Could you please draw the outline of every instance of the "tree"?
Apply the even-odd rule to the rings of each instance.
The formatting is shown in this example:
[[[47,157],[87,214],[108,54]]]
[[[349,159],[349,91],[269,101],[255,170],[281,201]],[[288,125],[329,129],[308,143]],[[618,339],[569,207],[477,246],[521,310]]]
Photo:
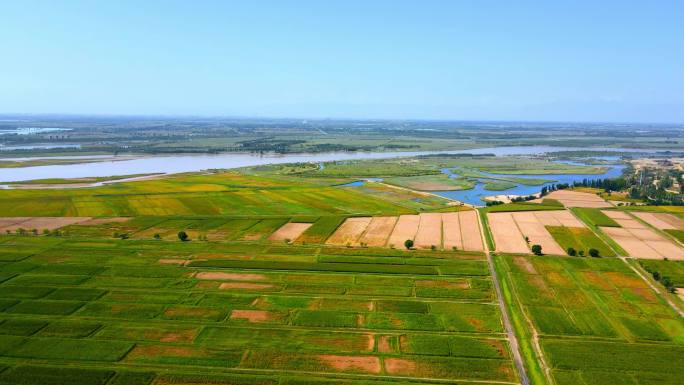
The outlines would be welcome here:
[[[657,281],[660,281],[661,277],[660,273],[657,271],[656,271],[652,273],[653,279]]]
[[[161,235],[159,233],[155,233],[153,237],[155,238],[153,239],[159,240],[161,239]]]
[[[405,248],[408,250],[410,250],[414,245],[414,241],[410,239],[407,239],[404,243]]]
[[[186,232],[185,231],[181,231],[179,232],[178,233],[178,238],[182,241],[184,242],[189,240],[189,238]]]
[[[531,247],[532,252],[536,255],[542,255],[542,246],[537,244],[536,244]]]
[[[598,250],[593,248],[590,248],[589,251],[589,255],[594,258],[599,258],[600,256],[600,254]]]
[[[573,247],[568,247],[567,252],[568,255],[571,256],[576,256],[577,252]]]
[[[578,253],[578,256],[581,257],[585,257],[585,253],[584,250],[580,250]]]

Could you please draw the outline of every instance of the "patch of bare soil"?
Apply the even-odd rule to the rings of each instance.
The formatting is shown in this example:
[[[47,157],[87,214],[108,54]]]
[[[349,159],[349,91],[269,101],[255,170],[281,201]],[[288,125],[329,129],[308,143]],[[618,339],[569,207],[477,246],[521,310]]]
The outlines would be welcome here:
[[[232,319],[241,319],[246,320],[252,323],[268,322],[274,318],[273,314],[269,311],[257,310],[232,310],[230,317]]]
[[[347,371],[356,372],[361,372],[375,374],[379,374],[381,371],[381,367],[380,358],[373,356],[352,356],[330,355],[319,355],[318,358],[323,362],[336,371],[349,372]]]

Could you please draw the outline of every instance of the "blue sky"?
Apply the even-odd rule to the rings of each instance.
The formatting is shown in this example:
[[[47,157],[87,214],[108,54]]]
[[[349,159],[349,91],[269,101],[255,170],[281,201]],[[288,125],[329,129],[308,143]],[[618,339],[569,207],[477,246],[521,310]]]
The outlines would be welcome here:
[[[156,114],[297,117],[325,117],[579,121],[684,122],[684,1],[349,1],[116,1],[0,1],[0,113]]]

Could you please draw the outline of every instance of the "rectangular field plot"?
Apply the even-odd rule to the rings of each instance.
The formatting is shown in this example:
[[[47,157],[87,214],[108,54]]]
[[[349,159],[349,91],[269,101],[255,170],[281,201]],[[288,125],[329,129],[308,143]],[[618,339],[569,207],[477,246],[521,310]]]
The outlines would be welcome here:
[[[616,383],[675,384],[674,377],[667,377],[674,367],[681,367],[680,358],[674,358],[666,363],[658,357],[668,351],[677,352],[684,350],[684,320],[623,261],[614,259],[502,256],[494,259],[506,282],[511,284],[515,294],[513,312],[530,320],[524,323],[524,328],[533,327],[541,337],[541,347],[557,384],[593,384]],[[669,380],[655,383],[647,378],[656,378],[660,374]],[[635,376],[644,376],[642,382]]]
[[[640,222],[625,212],[609,210],[605,210],[602,212],[617,223],[622,227],[601,227],[601,230],[609,236],[625,250],[631,257],[647,259],[661,259],[666,258],[676,260],[684,260],[684,248]]]
[[[402,248],[407,240],[414,240],[414,247],[418,249],[429,249],[460,250],[478,252],[484,251],[480,226],[476,211],[461,211],[463,212],[440,213],[427,213],[416,215],[404,215],[397,217],[348,218],[328,240],[327,244],[338,245]]]
[[[40,232],[44,230],[52,230],[57,229],[71,225],[86,222],[92,218],[86,217],[0,217],[0,232],[4,233],[8,231],[14,232],[21,228],[28,231],[34,229]]]
[[[541,245],[543,254],[565,255],[567,249],[561,246],[546,226],[551,226],[570,229],[584,229],[585,225],[566,210],[551,210],[549,211],[537,211],[490,213],[487,214],[497,251],[508,253],[519,253],[529,254],[531,245]]]
[[[285,224],[268,237],[269,241],[286,241],[290,242],[294,241],[302,235],[306,230],[313,225],[310,223],[299,223],[291,222]]]
[[[25,247],[33,251],[27,259],[0,263],[0,359],[8,363],[0,369],[0,383],[37,385],[94,383],[106,385],[167,384],[325,384],[344,376],[344,385],[439,382],[448,383],[518,383],[487,262],[481,253],[422,250],[402,250],[267,244],[251,242],[167,242],[143,239],[111,240],[62,237],[11,237],[0,245]],[[378,217],[367,220],[382,236],[376,239],[387,239],[396,222]],[[218,222],[206,223],[204,230],[226,225]],[[179,220],[170,225],[200,226]],[[227,253],[239,245],[241,252]]]
[[[359,217],[346,219],[328,239],[325,243],[333,245],[354,245],[364,232],[366,228],[370,223],[372,218],[368,217]]]
[[[662,230],[684,230],[684,220],[672,214],[664,213],[636,212],[633,212],[632,214],[656,228]]]
[[[606,257],[614,257],[615,253],[609,246],[588,228],[568,227],[547,226],[546,228],[553,237],[556,242],[566,251],[570,248],[573,248],[578,254],[581,250],[585,256],[589,256],[589,250],[595,249],[599,252],[599,256]]]
[[[589,193],[567,190],[559,190],[549,193],[546,198],[560,201],[564,206],[569,208],[576,207],[597,208],[612,207],[612,205],[604,200],[598,195]]]

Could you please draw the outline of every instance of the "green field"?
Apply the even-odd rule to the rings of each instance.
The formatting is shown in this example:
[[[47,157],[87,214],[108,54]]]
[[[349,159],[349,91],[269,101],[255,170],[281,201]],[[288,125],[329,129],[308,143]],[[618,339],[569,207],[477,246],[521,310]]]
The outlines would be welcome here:
[[[614,259],[529,257],[496,257],[497,266],[510,290],[514,315],[520,320],[529,319],[531,325],[539,334],[539,342],[554,381],[557,385],[632,384],[678,384],[679,376],[672,369],[684,366],[684,322],[679,315],[622,261]],[[537,365],[530,355],[526,355],[530,367]],[[529,328],[523,320],[517,328]],[[667,361],[662,360],[663,355],[668,357]]]
[[[570,209],[581,219],[591,225],[598,227],[620,227],[618,223],[611,218],[604,214],[600,209],[592,208],[581,208],[576,208]]]
[[[680,261],[649,260],[643,259],[638,262],[650,273],[658,272],[663,277],[669,277],[676,287],[684,287],[684,262]]]
[[[0,254],[13,256],[0,263],[0,365],[0,383],[35,384],[182,384],[319,384],[344,375],[346,384],[364,384],[387,377],[516,382],[516,378],[487,266],[481,254],[424,251],[414,253],[400,250],[358,249],[276,245],[255,241],[213,242],[99,238],[90,231],[87,236],[75,234],[59,237],[31,236],[0,236]],[[174,226],[201,227],[190,219],[138,218],[135,223],[158,228]],[[331,230],[339,221],[326,217],[310,235],[312,239]],[[224,226],[215,220],[206,227]]]
[[[435,175],[429,175],[405,177],[394,177],[385,179],[384,182],[386,183],[421,191],[440,191],[463,190],[470,189],[474,187],[476,183],[466,178],[451,178],[445,174],[439,174]]]
[[[447,156],[389,160],[260,166],[233,172],[216,171],[84,189],[0,190],[0,216],[73,216],[118,217],[106,222],[70,225],[48,235],[12,232],[0,234],[0,384],[25,385],[216,385],[271,384],[275,385],[520,384],[501,309],[507,308],[527,373],[533,385],[677,384],[684,354],[684,320],[630,266],[618,258],[572,258],[556,256],[491,256],[500,282],[494,282],[486,254],[479,252],[328,246],[324,242],[348,217],[456,211],[466,209],[439,197],[413,191],[448,179],[441,168],[469,166],[469,170],[511,172],[512,168],[543,174],[559,171],[542,160],[507,159],[473,159]],[[596,227],[617,225],[597,209],[572,209],[590,228],[546,227],[563,249],[599,250],[602,257],[616,255]],[[486,212],[560,210],[561,203],[546,198],[543,202],[504,204],[478,209],[488,245],[493,248]],[[681,262],[646,260],[640,265],[682,284],[684,269]],[[294,242],[268,241],[271,234],[288,222],[312,223]],[[341,186],[365,176],[386,178],[384,182],[367,182],[360,186]],[[186,232],[190,241],[180,241],[178,232]],[[496,283],[500,284],[502,305],[497,297]],[[510,181],[491,180],[502,188]],[[465,177],[447,183],[471,182]]]
[[[365,194],[357,189],[335,187],[339,180],[295,179],[278,176],[251,176],[235,173],[219,173],[210,175],[183,175],[148,181],[131,182],[86,189],[14,190],[0,190],[0,216],[145,216],[178,215],[290,215],[411,213],[421,210],[432,210],[446,207],[447,200],[435,197],[429,199],[403,190],[400,196],[392,197],[391,193]]]
[[[579,254],[579,251],[583,251],[585,256],[589,256],[589,249],[595,249],[599,251],[601,257],[615,257],[615,252],[604,242],[593,233],[590,229],[586,228],[555,226],[546,226],[546,228],[553,237],[556,242],[566,251],[571,247],[575,249]]]

